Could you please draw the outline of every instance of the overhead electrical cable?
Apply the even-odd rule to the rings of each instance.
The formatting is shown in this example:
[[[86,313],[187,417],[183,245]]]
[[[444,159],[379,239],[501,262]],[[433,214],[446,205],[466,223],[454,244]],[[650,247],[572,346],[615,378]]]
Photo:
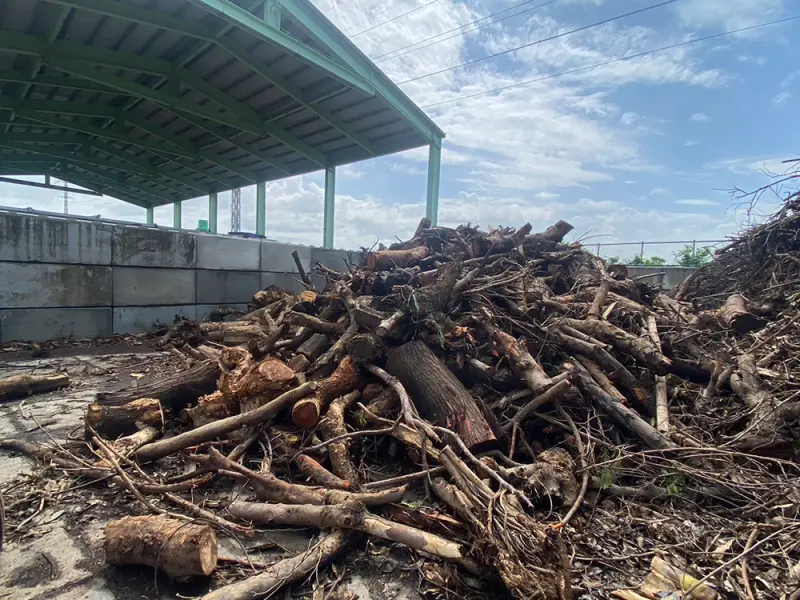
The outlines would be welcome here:
[[[439,1],[440,0],[432,0],[428,2],[415,8],[394,17],[351,35],[348,37],[353,38],[378,28],[389,23],[397,20],[418,11],[423,9]]]
[[[457,97],[421,106],[421,108],[426,109],[507,90],[548,80],[559,77],[581,72],[662,52],[727,36],[794,21],[800,20],[800,15],[795,16],[745,27],[710,35],[641,52],[631,55],[612,59],[597,63],[552,74],[484,91]]]
[[[678,0],[664,0],[664,1],[639,9],[561,33],[531,42],[493,54],[435,71],[414,77],[397,83],[397,85],[405,84],[461,68],[469,66],[512,53],[522,49],[571,35],[632,16],[657,9],[680,1]]]
[[[520,7],[536,1],[537,0],[526,0],[513,6],[440,33],[429,37],[371,58],[374,62],[379,63],[398,58],[405,55],[460,36],[521,15],[529,13],[537,9],[557,2],[559,0],[550,0],[532,7],[478,26],[468,30],[464,28],[516,9]],[[437,40],[436,37],[437,38],[462,29],[465,29],[451,36]],[[431,40],[436,40],[421,46],[418,45]]]

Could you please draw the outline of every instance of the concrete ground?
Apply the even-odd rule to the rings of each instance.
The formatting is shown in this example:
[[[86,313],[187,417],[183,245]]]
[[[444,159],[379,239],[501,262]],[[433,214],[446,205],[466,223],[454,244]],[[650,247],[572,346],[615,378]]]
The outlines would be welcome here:
[[[127,493],[101,482],[86,486],[85,481],[67,476],[63,471],[47,470],[17,453],[1,450],[0,455],[0,491],[6,512],[4,541],[0,556],[0,600],[148,600],[195,597],[246,572],[238,565],[221,565],[209,579],[178,583],[145,567],[115,567],[104,564],[103,531],[108,520],[139,512],[137,504]],[[180,359],[164,354],[81,354],[36,360],[21,360],[0,348],[0,377],[23,372],[45,373],[65,370],[73,381],[69,388],[0,405],[0,439],[17,439],[38,444],[82,438],[84,409],[98,391],[124,387],[181,368]],[[347,600],[413,600],[419,598],[417,558],[403,549],[360,541],[341,563],[337,573],[345,573],[332,595],[326,596],[337,576],[328,568],[308,585],[291,588],[291,595],[277,594],[279,598],[302,597]],[[250,557],[266,562],[307,548],[312,532],[284,530],[262,532],[247,543],[248,548],[272,548],[271,552],[250,551]],[[220,555],[244,556],[238,543],[219,533]]]

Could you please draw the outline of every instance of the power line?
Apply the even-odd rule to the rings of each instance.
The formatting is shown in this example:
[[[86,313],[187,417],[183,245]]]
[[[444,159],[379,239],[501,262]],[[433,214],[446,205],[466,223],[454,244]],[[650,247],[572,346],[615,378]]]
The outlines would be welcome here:
[[[384,25],[404,17],[418,11],[423,9],[439,1],[440,0],[432,0],[420,6],[382,22],[363,30],[349,36],[351,39],[358,36],[378,28]]]
[[[568,31],[545,38],[473,60],[412,78],[398,83],[398,85],[420,80],[429,77],[482,62],[526,48],[600,26],[638,14],[653,10],[676,2],[679,0],[664,0],[664,1],[626,13]]]
[[[526,0],[513,6],[451,29],[413,43],[371,58],[375,62],[383,62],[395,59],[405,55],[431,46],[495,24],[533,11],[537,9],[554,3],[559,0],[551,0],[522,11],[501,18],[468,30],[461,31],[454,35],[414,48],[412,47],[470,26],[531,3],[537,0]]]
[[[726,36],[793,21],[800,19],[800,15],[795,16],[732,30],[666,46],[634,54],[629,56],[621,57],[537,78],[485,91],[453,98],[422,106],[421,108],[425,109],[463,100],[482,96],[540,82],[559,77],[589,70],[650,55],[661,52],[715,39]]]

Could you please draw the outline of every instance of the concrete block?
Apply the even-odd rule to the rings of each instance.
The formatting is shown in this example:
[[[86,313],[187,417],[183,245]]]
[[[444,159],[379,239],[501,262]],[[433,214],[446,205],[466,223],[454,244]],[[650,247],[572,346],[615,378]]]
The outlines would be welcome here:
[[[111,267],[25,263],[0,263],[0,308],[24,308],[109,306],[111,302]]]
[[[279,243],[280,242],[261,242],[261,272],[294,273],[298,272],[296,265],[292,256],[292,251],[297,251],[302,264],[307,271],[311,262],[311,256],[312,248],[308,246],[303,246]]]
[[[350,255],[349,251],[317,248],[312,248],[311,253],[311,262],[312,266],[318,262],[328,268],[337,271],[345,271],[350,260]]]
[[[227,308],[236,309],[245,312],[248,310],[248,303],[214,303],[210,304],[197,304],[197,320],[203,320],[207,319],[211,312],[216,309]]]
[[[228,238],[217,235],[197,235],[197,267],[202,269],[223,270],[235,270],[258,271],[260,267],[260,241],[240,238]]]
[[[7,261],[107,265],[111,264],[112,236],[112,229],[110,225],[69,219],[63,219],[5,213],[0,213],[0,261]]]
[[[246,303],[250,301],[254,293],[260,289],[260,276],[259,272],[241,271],[196,270],[196,301],[200,304],[231,303]]]
[[[172,323],[177,315],[192,319],[197,319],[197,310],[195,305],[175,305],[177,306],[137,307],[114,308],[113,313],[113,330],[114,334],[147,332],[153,330],[157,323],[168,325]]]
[[[88,338],[107,337],[112,334],[112,308],[42,308],[40,309],[22,309],[0,310],[0,344],[15,340],[32,341],[41,341],[72,336],[81,339]]]
[[[113,306],[163,306],[196,304],[195,286],[195,270],[168,269],[114,267],[113,272]]]
[[[129,266],[161,267],[178,268],[195,268],[197,260],[197,236],[193,234],[173,231],[119,225],[113,228],[113,250],[112,257],[114,265]]]
[[[261,273],[261,290],[271,285],[274,285],[286,291],[297,294],[303,291],[305,287],[299,277],[299,275],[280,273]]]

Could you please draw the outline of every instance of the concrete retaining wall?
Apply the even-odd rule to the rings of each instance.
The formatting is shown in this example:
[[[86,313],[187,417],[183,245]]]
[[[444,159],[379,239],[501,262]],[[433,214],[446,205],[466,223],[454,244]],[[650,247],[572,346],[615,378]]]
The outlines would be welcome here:
[[[303,290],[292,255],[296,249],[306,270],[317,261],[339,271],[351,257],[349,252],[183,231],[153,226],[128,225],[69,217],[61,218],[0,209],[0,343],[15,340],[33,341],[70,336],[81,338],[104,337],[114,334],[148,331],[156,322],[169,323],[178,315],[198,319],[221,307],[245,308],[253,293],[271,284],[295,292]]]
[[[651,284],[659,284],[663,290],[670,290],[679,285],[697,269],[692,267],[666,266],[647,267],[643,266],[628,266],[629,277],[633,278],[651,275],[646,281]]]

